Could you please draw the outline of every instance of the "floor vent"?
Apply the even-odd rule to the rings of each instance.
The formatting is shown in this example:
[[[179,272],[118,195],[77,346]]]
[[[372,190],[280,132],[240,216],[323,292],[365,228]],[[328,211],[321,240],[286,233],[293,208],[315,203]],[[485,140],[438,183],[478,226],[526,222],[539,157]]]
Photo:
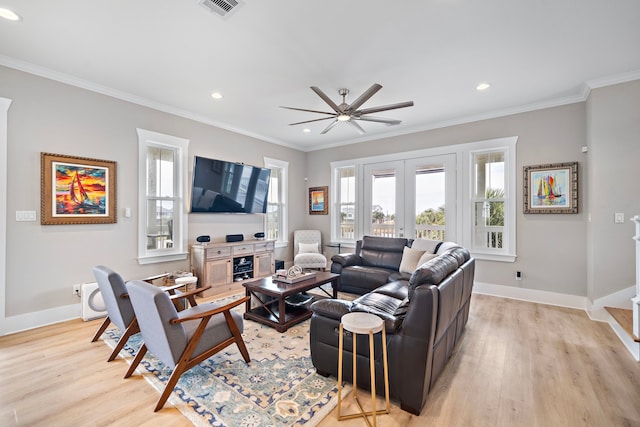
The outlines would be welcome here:
[[[208,9],[212,12],[214,12],[222,17],[226,18],[235,12],[235,10],[244,4],[243,2],[236,0],[199,0],[199,3]]]

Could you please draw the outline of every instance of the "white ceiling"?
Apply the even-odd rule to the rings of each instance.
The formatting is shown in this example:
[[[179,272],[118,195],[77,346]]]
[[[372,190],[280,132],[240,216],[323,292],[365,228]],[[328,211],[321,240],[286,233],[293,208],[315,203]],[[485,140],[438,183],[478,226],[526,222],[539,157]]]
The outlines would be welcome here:
[[[589,88],[640,77],[640,2],[636,0],[416,0],[392,1],[368,0],[248,0],[226,19],[210,12],[194,0],[63,0],[0,0],[0,7],[10,8],[22,16],[22,22],[0,21],[0,63],[202,121],[251,136],[307,151],[549,106],[584,100]],[[285,106],[331,111],[308,87],[317,86],[339,104],[338,88],[351,89],[348,104],[374,83],[384,86],[362,108],[413,100],[416,106],[375,115],[404,121],[401,125],[390,127],[380,123],[360,122],[367,135],[361,136],[343,122],[324,135],[320,135],[330,120],[309,124],[310,134],[289,123],[323,117],[315,114],[281,109]],[[476,92],[476,84],[487,81],[493,85],[487,92]],[[225,96],[216,102],[209,95],[216,90]]]

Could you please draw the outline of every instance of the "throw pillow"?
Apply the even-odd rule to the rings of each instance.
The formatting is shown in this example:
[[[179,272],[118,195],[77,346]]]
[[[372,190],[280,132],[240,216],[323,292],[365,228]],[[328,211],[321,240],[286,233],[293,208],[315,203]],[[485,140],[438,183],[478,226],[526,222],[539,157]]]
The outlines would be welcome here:
[[[298,253],[319,253],[318,247],[318,243],[299,243],[299,249]]]
[[[436,254],[425,252],[420,258],[417,264],[416,268],[420,267],[422,265],[428,261],[434,258],[438,257],[438,255]]]
[[[406,273],[410,274],[414,272],[414,271],[418,265],[418,261],[420,260],[421,256],[425,254],[425,250],[421,250],[413,249],[408,247],[404,247],[403,254],[399,270],[402,273]]]
[[[428,239],[419,238],[414,240],[411,247],[415,249],[421,250],[432,254],[436,252],[436,249],[439,244],[442,243],[441,241]]]

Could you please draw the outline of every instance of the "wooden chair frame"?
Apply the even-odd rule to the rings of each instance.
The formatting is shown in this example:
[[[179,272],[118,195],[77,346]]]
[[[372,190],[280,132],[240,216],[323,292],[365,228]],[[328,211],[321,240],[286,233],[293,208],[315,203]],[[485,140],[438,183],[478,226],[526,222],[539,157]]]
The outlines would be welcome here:
[[[179,312],[185,308],[180,300],[186,298],[192,307],[197,306],[195,295],[211,287],[210,285],[202,288],[197,288],[191,291],[176,294],[176,290],[185,285],[170,285],[159,288],[168,292],[172,301]],[[131,322],[123,332],[115,347],[107,360],[109,362],[114,361],[131,336],[140,331],[135,315]],[[90,342],[96,342],[110,325],[111,321],[108,315],[98,329]],[[154,280],[160,279],[169,275],[169,273],[165,273],[156,276],[148,277],[142,280],[148,283],[152,284]],[[128,294],[124,294],[121,298],[128,298]]]
[[[194,320],[200,320],[199,325],[187,344],[174,369],[154,410],[155,413],[163,407],[182,374],[203,361],[209,358],[221,350],[234,343],[237,345],[246,363],[250,363],[250,357],[247,349],[239,329],[232,317],[230,310],[235,307],[244,303],[250,298],[248,296],[220,307],[216,307],[207,311],[182,318],[175,318],[170,321],[174,324]],[[232,336],[206,351],[194,357],[192,355],[211,317],[223,313]],[[143,344],[136,355],[131,365],[124,378],[129,378],[135,371],[137,367],[147,352],[146,344]]]

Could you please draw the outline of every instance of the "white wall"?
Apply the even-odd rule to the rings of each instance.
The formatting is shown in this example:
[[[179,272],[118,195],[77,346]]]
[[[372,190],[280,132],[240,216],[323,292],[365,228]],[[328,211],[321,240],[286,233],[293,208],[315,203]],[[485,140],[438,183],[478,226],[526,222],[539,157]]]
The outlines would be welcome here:
[[[588,132],[588,157],[592,166],[589,170],[589,211],[592,217],[588,225],[589,243],[587,263],[589,274],[588,296],[593,300],[610,294],[614,291],[635,285],[635,244],[631,238],[635,232],[634,224],[629,219],[640,212],[640,79],[632,82],[599,88],[592,91],[587,102]],[[614,223],[614,216],[616,212],[625,214],[625,221],[622,225]]]
[[[340,160],[422,149],[511,136],[518,136],[517,149],[517,259],[515,263],[477,261],[476,278],[479,282],[582,296],[586,296],[586,190],[586,171],[588,167],[587,157],[581,153],[581,147],[586,145],[586,129],[585,102],[569,105],[476,122],[387,139],[365,142],[343,147],[316,151],[308,155],[315,160],[309,163],[309,186],[326,185],[330,180],[330,162]],[[579,188],[579,214],[523,215],[522,170],[525,165],[579,161],[580,190]],[[311,227],[321,228],[324,237],[330,236],[330,217],[315,217],[310,219]],[[524,277],[521,281],[515,281],[515,271],[521,271]]]
[[[190,139],[189,156],[198,155],[258,165],[263,165],[264,156],[285,160],[290,163],[291,191],[293,195],[304,193],[305,154],[299,151],[276,145],[109,97],[8,68],[0,67],[0,96],[13,100],[8,117],[7,243],[5,308],[7,318],[50,310],[59,310],[57,317],[74,311],[60,309],[75,306],[80,300],[72,294],[72,285],[93,280],[91,269],[95,264],[105,264],[118,271],[126,278],[140,277],[166,271],[189,268],[188,261],[140,266],[137,262],[137,127]],[[103,225],[40,225],[40,152],[46,152],[117,161],[118,223]],[[189,239],[192,243],[197,235],[209,233],[214,241],[222,241],[227,233],[242,233],[250,236],[263,229],[263,215],[240,215],[194,214],[189,217]],[[289,216],[292,229],[304,225],[306,201],[292,196]],[[38,214],[38,222],[15,222],[15,210],[35,210]],[[124,218],[121,210],[129,206],[133,212],[132,218]],[[276,252],[276,257],[286,256],[289,250]],[[189,160],[189,172],[190,177],[193,161]]]
[[[92,281],[91,266],[104,262],[129,278],[189,267],[188,261],[141,266],[136,262],[137,222],[137,127],[190,139],[189,156],[199,155],[261,165],[265,156],[290,162],[289,229],[314,228],[322,230],[325,243],[329,236],[330,216],[307,215],[307,187],[330,185],[329,162],[518,135],[517,154],[517,251],[516,263],[478,261],[476,276],[478,282],[586,297],[593,300],[634,284],[633,262],[625,253],[631,250],[632,225],[613,225],[613,212],[624,212],[627,217],[640,213],[640,201],[637,196],[640,120],[640,81],[593,90],[588,102],[569,105],[385,139],[307,153],[276,145],[8,68],[0,67],[0,96],[13,101],[9,110],[7,158],[7,227],[6,260],[4,306],[11,328],[0,328],[0,333],[62,319],[79,301],[71,292],[72,284]],[[40,210],[40,151],[117,161],[119,215],[125,206],[134,209],[132,218],[119,217],[117,224],[101,225],[43,226],[39,222],[15,222],[15,210]],[[523,215],[522,210],[522,166],[571,161],[580,162],[579,215]],[[189,241],[201,234],[210,234],[215,242],[230,233],[252,234],[262,229],[262,216],[222,215],[189,215]],[[277,259],[292,260],[291,247],[276,252]],[[523,281],[514,281],[515,270],[523,271]],[[580,153],[588,138],[589,154]]]

